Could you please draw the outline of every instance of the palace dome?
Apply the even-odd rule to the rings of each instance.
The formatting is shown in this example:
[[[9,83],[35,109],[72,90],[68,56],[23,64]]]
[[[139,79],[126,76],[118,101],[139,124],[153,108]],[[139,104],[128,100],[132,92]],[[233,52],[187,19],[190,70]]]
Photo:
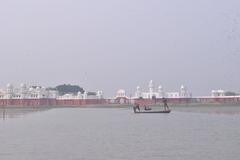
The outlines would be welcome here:
[[[8,83],[7,86],[7,88],[12,88],[14,86],[12,84]]]
[[[121,89],[120,88],[117,92],[117,97],[125,97],[126,95],[126,94],[125,90]]]

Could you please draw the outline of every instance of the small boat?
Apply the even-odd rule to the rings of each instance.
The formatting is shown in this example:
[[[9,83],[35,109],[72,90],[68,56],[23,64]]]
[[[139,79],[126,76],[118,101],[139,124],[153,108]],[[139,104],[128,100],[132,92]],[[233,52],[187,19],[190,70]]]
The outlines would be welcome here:
[[[149,111],[153,109],[149,107],[147,107],[145,105],[144,109],[145,111]]]
[[[134,113],[138,114],[141,113],[170,113],[172,111],[170,110],[165,110],[161,111],[135,111]]]

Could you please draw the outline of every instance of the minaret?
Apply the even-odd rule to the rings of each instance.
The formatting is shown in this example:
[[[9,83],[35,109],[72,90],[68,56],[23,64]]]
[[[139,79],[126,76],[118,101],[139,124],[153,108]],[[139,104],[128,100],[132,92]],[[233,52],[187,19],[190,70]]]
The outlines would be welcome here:
[[[164,95],[163,87],[160,85],[158,88],[159,97],[157,98],[161,98],[165,96]]]
[[[153,81],[152,79],[149,83],[149,92],[152,93],[154,92],[154,86]]]
[[[88,91],[84,91],[83,98],[83,99],[87,99],[87,95],[88,97],[87,92]]]
[[[103,91],[97,91],[97,98],[99,99],[103,99]]]
[[[37,98],[40,99],[42,98],[42,92],[40,87],[38,85],[36,88]]]
[[[26,84],[22,83],[20,86],[20,91],[21,97],[22,99],[26,98],[27,91],[27,87]]]
[[[141,88],[138,86],[137,85],[137,89],[135,95],[137,98],[138,98],[142,97]]]
[[[152,99],[154,91],[154,84],[152,79],[149,83],[149,98]]]
[[[184,85],[181,85],[180,92],[180,97],[185,98],[187,97],[187,90]]]
[[[82,95],[80,91],[79,91],[77,95],[78,100],[79,99],[82,99]]]
[[[13,94],[13,85],[9,84],[7,84],[7,99],[11,99]]]

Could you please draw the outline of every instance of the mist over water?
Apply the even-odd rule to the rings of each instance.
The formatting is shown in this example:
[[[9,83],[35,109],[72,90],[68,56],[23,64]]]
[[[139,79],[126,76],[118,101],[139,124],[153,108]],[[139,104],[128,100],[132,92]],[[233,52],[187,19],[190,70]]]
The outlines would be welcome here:
[[[22,83],[29,83],[33,85],[54,86],[64,83],[78,84],[90,91],[103,90],[107,96],[113,96],[118,89],[123,88],[130,94],[134,91],[137,86],[145,87],[151,78],[157,85],[161,85],[168,91],[177,91],[182,83],[195,95],[209,95],[212,89],[222,89],[240,92],[239,85],[239,71],[240,57],[239,53],[240,31],[240,0],[221,1],[217,0],[202,0],[197,2],[189,0],[178,1],[156,0],[124,0],[118,1],[104,0],[100,1],[96,0],[85,1],[49,0],[34,1],[28,0],[0,1],[0,18],[1,22],[0,33],[0,57],[0,66],[2,70],[0,84],[3,88],[8,82],[18,85]]]
[[[139,115],[133,114],[132,109],[128,108],[117,109],[105,108],[87,108],[83,109],[79,108],[62,108],[46,110],[43,112],[33,112],[29,114],[22,114],[22,116],[9,116],[4,120],[0,120],[0,137],[1,141],[0,150],[0,158],[10,160],[24,160],[28,159],[41,160],[49,159],[70,160],[82,159],[95,160],[129,159],[138,160],[157,160],[161,159],[182,160],[199,160],[206,159],[217,160],[222,159],[233,160],[237,160],[240,147],[240,141],[239,137],[240,131],[239,127],[240,123],[240,119],[239,115],[240,111],[239,107],[214,107],[174,107],[172,114],[153,114]],[[12,111],[7,110],[7,114],[13,114],[21,111],[13,109]],[[231,110],[239,114],[228,114]]]
[[[0,97],[2,101],[0,109],[0,160],[239,160],[240,142],[240,106],[213,106],[201,104],[201,106],[193,105],[170,106],[173,111],[169,114],[134,114],[132,108],[124,106],[89,106],[85,108],[66,107],[52,108],[47,106],[35,107],[20,106],[26,101],[39,103],[46,98],[45,94],[32,95],[35,91],[31,90],[31,95],[25,97],[25,85],[21,85],[23,96],[17,95],[21,82],[30,86],[54,87],[63,84],[69,84],[78,85],[86,91],[103,91],[104,98],[114,97],[119,88],[121,96],[126,94],[131,99],[138,85],[143,93],[149,90],[148,82],[153,79],[155,86],[151,90],[161,86],[158,90],[166,92],[178,92],[182,84],[193,96],[209,96],[212,90],[222,90],[240,93],[239,77],[240,59],[240,0],[201,0],[197,1],[189,0],[100,0],[42,0],[38,1],[28,0],[1,0],[0,5],[0,66],[1,70],[0,87]],[[212,97],[209,102],[236,104],[240,101],[236,98],[223,100],[219,93],[219,99]],[[6,91],[7,83],[14,84],[14,94],[10,94],[12,89],[11,84]],[[70,96],[66,96],[61,102],[68,101],[73,104]],[[41,95],[45,98],[38,101],[33,99]],[[152,109],[159,110],[156,106]],[[207,103],[206,99],[201,102]]]

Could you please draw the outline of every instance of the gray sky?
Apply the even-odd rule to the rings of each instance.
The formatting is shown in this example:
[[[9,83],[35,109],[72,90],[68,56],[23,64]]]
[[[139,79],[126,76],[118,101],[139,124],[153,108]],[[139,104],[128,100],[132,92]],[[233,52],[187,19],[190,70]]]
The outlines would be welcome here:
[[[41,0],[37,1],[29,0],[1,0],[0,5],[0,61],[1,73],[0,84],[3,88],[9,82],[17,85],[22,82],[52,86],[63,83],[71,83],[78,84],[89,90],[102,89],[108,95],[115,94],[117,89],[122,88],[128,91],[134,91],[137,85],[147,87],[149,80],[153,79],[157,85],[161,84],[168,91],[178,90],[181,84],[185,84],[194,95],[208,95],[211,89],[221,89],[240,91],[240,70],[240,0],[234,0],[144,0],[68,0]]]

